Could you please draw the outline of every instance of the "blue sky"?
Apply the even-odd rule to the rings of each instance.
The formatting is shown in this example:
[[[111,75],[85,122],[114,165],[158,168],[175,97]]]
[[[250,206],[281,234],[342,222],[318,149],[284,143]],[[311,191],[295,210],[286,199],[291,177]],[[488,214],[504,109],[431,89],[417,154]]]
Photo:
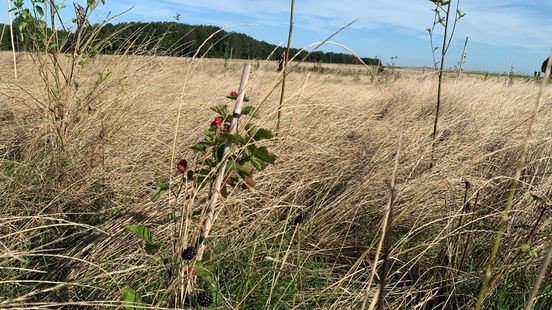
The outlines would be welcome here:
[[[433,19],[432,11],[433,4],[427,0],[296,0],[296,13],[293,47],[302,47],[324,39],[340,27],[357,18],[358,22],[333,39],[351,48],[362,56],[371,57],[377,56],[385,63],[390,62],[393,55],[398,57],[397,64],[403,66],[428,66],[432,64],[431,50],[426,29],[431,26]],[[466,35],[470,37],[466,66],[467,70],[486,70],[500,72],[507,71],[512,61],[516,71],[530,73],[538,69],[552,47],[552,0],[461,0],[461,10],[467,14],[459,23],[455,35],[456,39],[451,46],[446,66],[451,67],[458,62]],[[248,34],[255,38],[275,44],[282,44],[286,41],[289,18],[289,1],[283,0],[106,0],[106,6],[96,12],[97,19],[109,12],[118,13],[132,7],[130,11],[114,21],[172,21],[177,13],[182,23],[216,25]],[[2,0],[0,8],[4,13],[6,4]],[[334,46],[324,50],[337,50]],[[0,22],[6,19],[0,14]]]

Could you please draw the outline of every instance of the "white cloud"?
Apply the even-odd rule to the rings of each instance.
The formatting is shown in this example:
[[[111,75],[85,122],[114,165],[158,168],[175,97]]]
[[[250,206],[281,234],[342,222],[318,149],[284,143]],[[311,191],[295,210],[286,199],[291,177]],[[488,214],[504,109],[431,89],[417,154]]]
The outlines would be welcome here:
[[[552,3],[542,4],[543,1],[531,0],[461,0],[461,9],[468,14],[459,23],[457,33],[459,37],[470,36],[472,41],[494,45],[506,45],[532,49],[547,49],[551,47],[550,36],[552,32],[552,19],[548,18],[552,13]],[[432,23],[432,4],[425,0],[373,0],[369,1],[363,0],[303,0],[296,2],[296,14],[298,26],[322,33],[328,33],[356,18],[360,19],[353,27],[363,29],[372,29],[377,26],[389,25],[422,33]],[[243,22],[242,18],[259,24],[284,26],[288,23],[289,2],[280,0],[164,0],[156,2],[157,10],[164,6],[185,11],[185,8],[236,15],[234,19],[237,24]],[[131,0],[137,4],[143,4],[145,1]],[[164,13],[168,14],[172,11],[167,9]]]

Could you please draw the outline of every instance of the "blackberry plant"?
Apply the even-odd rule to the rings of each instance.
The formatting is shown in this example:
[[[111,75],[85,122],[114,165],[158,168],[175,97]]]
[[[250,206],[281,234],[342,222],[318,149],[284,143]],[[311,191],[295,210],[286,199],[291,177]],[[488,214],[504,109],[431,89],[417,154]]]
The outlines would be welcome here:
[[[161,199],[165,192],[169,192],[176,203],[182,202],[184,207],[171,209],[174,228],[172,239],[172,249],[163,248],[160,244],[154,241],[151,231],[145,226],[128,226],[127,228],[145,242],[144,250],[149,254],[161,256],[168,270],[169,279],[168,296],[172,294],[177,303],[183,306],[196,290],[195,303],[202,307],[208,307],[221,297],[214,279],[216,267],[209,253],[204,253],[209,232],[213,223],[215,207],[218,203],[217,197],[227,198],[233,189],[252,190],[255,185],[254,174],[265,169],[276,161],[277,157],[269,151],[267,147],[259,145],[260,141],[273,139],[272,131],[254,126],[253,120],[258,117],[256,109],[252,106],[242,106],[243,102],[250,102],[245,95],[240,96],[243,90],[240,86],[240,94],[234,91],[225,97],[237,103],[232,113],[227,105],[219,105],[211,109],[216,115],[206,128],[202,140],[190,147],[197,155],[192,163],[184,159],[177,160],[175,174],[180,176],[173,182],[157,182],[155,194],[151,198],[152,202]],[[129,297],[128,302],[136,303],[142,297],[130,288],[125,288],[123,298]],[[247,117],[247,124],[242,128],[238,128],[238,122],[243,115]],[[197,225],[191,234],[188,233],[189,227],[193,227],[193,222]],[[209,204],[204,206],[205,200],[197,197],[208,197]],[[200,196],[206,190],[207,195]],[[157,304],[165,302],[157,301]]]

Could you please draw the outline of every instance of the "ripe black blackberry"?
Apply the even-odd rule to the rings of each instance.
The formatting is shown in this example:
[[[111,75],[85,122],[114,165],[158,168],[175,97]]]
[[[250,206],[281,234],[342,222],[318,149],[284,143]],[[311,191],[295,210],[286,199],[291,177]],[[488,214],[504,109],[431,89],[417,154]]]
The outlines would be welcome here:
[[[193,246],[186,248],[182,253],[182,259],[186,261],[190,261],[194,259],[197,254],[197,249],[194,247]]]
[[[206,307],[210,306],[213,302],[213,297],[211,292],[207,291],[204,290],[198,294],[196,298],[198,305],[202,307]]]

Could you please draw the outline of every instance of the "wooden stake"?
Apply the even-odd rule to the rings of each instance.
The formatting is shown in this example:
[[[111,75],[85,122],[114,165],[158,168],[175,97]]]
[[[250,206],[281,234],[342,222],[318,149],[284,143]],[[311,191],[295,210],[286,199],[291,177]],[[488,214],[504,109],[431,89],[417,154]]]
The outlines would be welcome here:
[[[206,246],[206,242],[215,219],[215,213],[219,198],[226,168],[226,161],[229,155],[232,144],[232,141],[228,140],[225,145],[223,155],[211,193],[211,199],[210,199],[206,217],[203,226],[203,233],[200,240],[198,249],[197,260],[201,262]],[[232,121],[230,125],[230,133],[232,134],[236,133],[238,124],[242,111],[245,94],[245,90],[248,82],[251,66],[250,64],[245,64],[244,67],[237,99],[235,104]]]
[[[469,37],[466,37],[466,38],[463,50],[460,61],[459,71],[458,74],[457,80],[458,82],[463,71],[464,66],[467,52],[467,48]]]
[[[3,41],[3,38],[6,26],[5,23],[2,28],[2,31],[0,35],[0,45]]]
[[[14,40],[13,27],[11,12],[11,5],[10,0],[7,0],[8,10],[9,21],[10,27],[10,32],[12,48],[13,56],[14,69],[14,73],[15,79],[18,79],[17,68],[17,64],[15,48]]]

